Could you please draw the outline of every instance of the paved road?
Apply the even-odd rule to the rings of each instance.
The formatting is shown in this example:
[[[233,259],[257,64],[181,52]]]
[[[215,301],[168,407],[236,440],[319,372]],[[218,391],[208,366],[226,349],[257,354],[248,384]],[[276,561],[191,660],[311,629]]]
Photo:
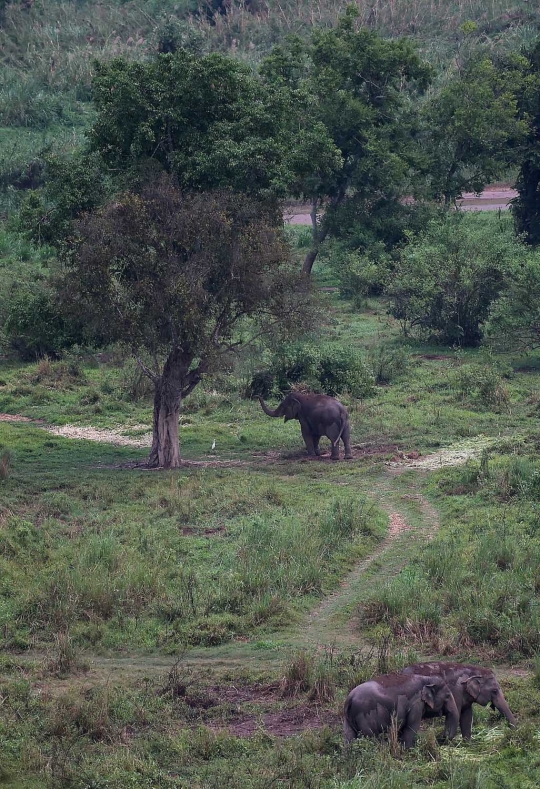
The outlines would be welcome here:
[[[493,187],[488,187],[485,191],[478,195],[471,193],[464,193],[463,198],[458,204],[462,210],[471,211],[485,211],[508,210],[510,200],[517,196],[517,192],[511,188]],[[308,207],[303,206],[295,208],[293,207],[285,211],[285,222],[289,224],[311,226],[311,219]]]

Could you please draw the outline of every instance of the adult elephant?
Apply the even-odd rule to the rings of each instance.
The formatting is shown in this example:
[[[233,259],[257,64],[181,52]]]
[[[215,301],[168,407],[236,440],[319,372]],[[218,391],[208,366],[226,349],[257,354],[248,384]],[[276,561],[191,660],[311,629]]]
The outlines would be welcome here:
[[[339,460],[339,439],[343,441],[346,459],[352,458],[350,442],[350,429],[348,412],[342,404],[334,398],[326,395],[307,393],[294,392],[287,395],[275,410],[269,409],[261,396],[259,400],[264,411],[270,417],[284,417],[285,422],[296,418],[300,423],[302,434],[309,456],[320,455],[319,443],[321,436],[327,436],[332,444],[331,456],[333,460]]]
[[[472,704],[477,703],[484,707],[489,703],[506,718],[511,726],[515,726],[516,720],[510,709],[495,675],[493,670],[475,665],[436,661],[414,664],[404,669],[401,673],[413,675],[420,674],[444,680],[449,687],[454,697],[459,713],[459,719],[461,732],[464,739],[470,740],[472,731],[473,713]]]
[[[428,717],[428,712],[435,715],[444,714],[446,718],[446,734],[449,739],[453,738],[457,732],[459,717],[457,706],[449,687],[440,677],[398,674],[387,674],[359,685],[351,691],[345,703],[343,727],[344,739],[347,744],[359,736],[375,736],[389,729],[394,716],[397,722],[400,742],[406,747],[413,747],[423,717]]]

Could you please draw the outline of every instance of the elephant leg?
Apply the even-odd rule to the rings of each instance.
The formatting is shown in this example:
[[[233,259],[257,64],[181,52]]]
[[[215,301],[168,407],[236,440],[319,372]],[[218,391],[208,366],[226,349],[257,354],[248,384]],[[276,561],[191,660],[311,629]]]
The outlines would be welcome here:
[[[406,718],[399,738],[405,748],[409,748],[414,746],[421,721],[421,712],[411,711]]]
[[[321,452],[319,448],[319,443],[321,436],[317,435],[312,435],[315,454],[320,457]]]
[[[463,739],[466,740],[470,740],[472,735],[473,710],[472,705],[462,709],[460,717],[460,727]]]
[[[342,439],[344,444],[345,452],[345,459],[352,459],[353,457],[350,441],[350,426],[348,422],[344,426],[342,433]]]
[[[316,456],[315,446],[312,433],[308,426],[301,423],[301,428],[302,436],[304,440],[307,450],[309,456]]]

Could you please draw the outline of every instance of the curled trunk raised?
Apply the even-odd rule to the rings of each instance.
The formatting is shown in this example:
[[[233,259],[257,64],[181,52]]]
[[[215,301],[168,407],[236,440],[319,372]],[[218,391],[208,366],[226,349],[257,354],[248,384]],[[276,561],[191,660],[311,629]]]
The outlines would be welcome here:
[[[263,410],[268,416],[273,417],[279,417],[283,415],[283,411],[281,409],[281,405],[274,410],[269,409],[265,403],[262,397],[258,397],[259,401]]]

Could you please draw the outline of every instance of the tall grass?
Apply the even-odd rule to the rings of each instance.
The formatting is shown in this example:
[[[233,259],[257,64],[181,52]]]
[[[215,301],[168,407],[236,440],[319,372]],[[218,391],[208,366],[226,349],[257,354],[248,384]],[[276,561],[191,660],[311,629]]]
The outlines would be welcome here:
[[[9,600],[0,606],[0,630],[6,644],[50,643],[55,634],[69,632],[74,647],[101,644],[113,648],[119,645],[179,647],[182,643],[211,645],[229,640],[236,634],[245,634],[266,625],[286,623],[338,580],[340,574],[358,558],[369,552],[385,532],[386,516],[361,495],[351,497],[340,491],[335,495],[309,479],[295,487],[293,499],[287,486],[272,484],[257,474],[230,469],[224,478],[222,470],[168,477],[141,478],[129,472],[109,479],[91,473],[82,484],[78,477],[55,484],[53,476],[37,497],[29,497],[22,509],[24,516],[6,516],[0,524],[1,589],[10,588]],[[44,361],[32,369],[31,376],[39,375],[40,386],[49,381],[52,398],[59,380],[63,389],[81,380],[70,376],[66,363]],[[41,432],[32,452],[50,454],[48,435]],[[16,440],[10,447],[16,468],[20,471],[21,444]],[[74,445],[63,447],[71,470]],[[13,493],[18,482],[10,476],[5,482]],[[51,455],[59,458],[56,441]]]
[[[190,17],[189,10],[197,6],[184,3],[179,5],[157,4],[151,0],[119,3],[113,1],[74,3],[63,0],[42,0],[33,4],[11,4],[7,6],[0,32],[2,75],[0,79],[0,125],[43,127],[59,122],[71,124],[80,122],[80,103],[90,99],[93,58],[101,60],[121,55],[130,59],[145,58],[156,51],[161,28],[172,21],[182,36],[195,37],[200,47],[241,53],[244,58],[256,59],[289,33],[307,34],[314,26],[332,26],[347,7],[348,0],[319,0],[315,2],[285,0],[247,3],[242,1],[231,3],[226,13],[209,20],[205,12],[207,6],[201,1],[199,14]],[[358,0],[359,22],[390,36],[408,35],[418,38],[432,58],[444,59],[468,35],[460,33],[460,24],[470,20],[476,21],[478,40],[496,36],[498,46],[511,46],[533,36],[539,13],[523,0],[517,0],[509,13],[505,0],[460,0],[450,3],[443,0]]]
[[[540,462],[524,457],[491,458],[488,476],[477,472],[471,489],[471,475],[468,468],[439,473],[439,484],[447,493],[458,492],[452,501],[449,519],[441,532],[423,551],[417,561],[383,586],[374,590],[363,608],[365,624],[387,622],[395,634],[413,643],[431,644],[450,653],[477,647],[501,658],[536,655],[540,649],[540,619],[537,570],[540,562],[537,503],[540,499]]]

